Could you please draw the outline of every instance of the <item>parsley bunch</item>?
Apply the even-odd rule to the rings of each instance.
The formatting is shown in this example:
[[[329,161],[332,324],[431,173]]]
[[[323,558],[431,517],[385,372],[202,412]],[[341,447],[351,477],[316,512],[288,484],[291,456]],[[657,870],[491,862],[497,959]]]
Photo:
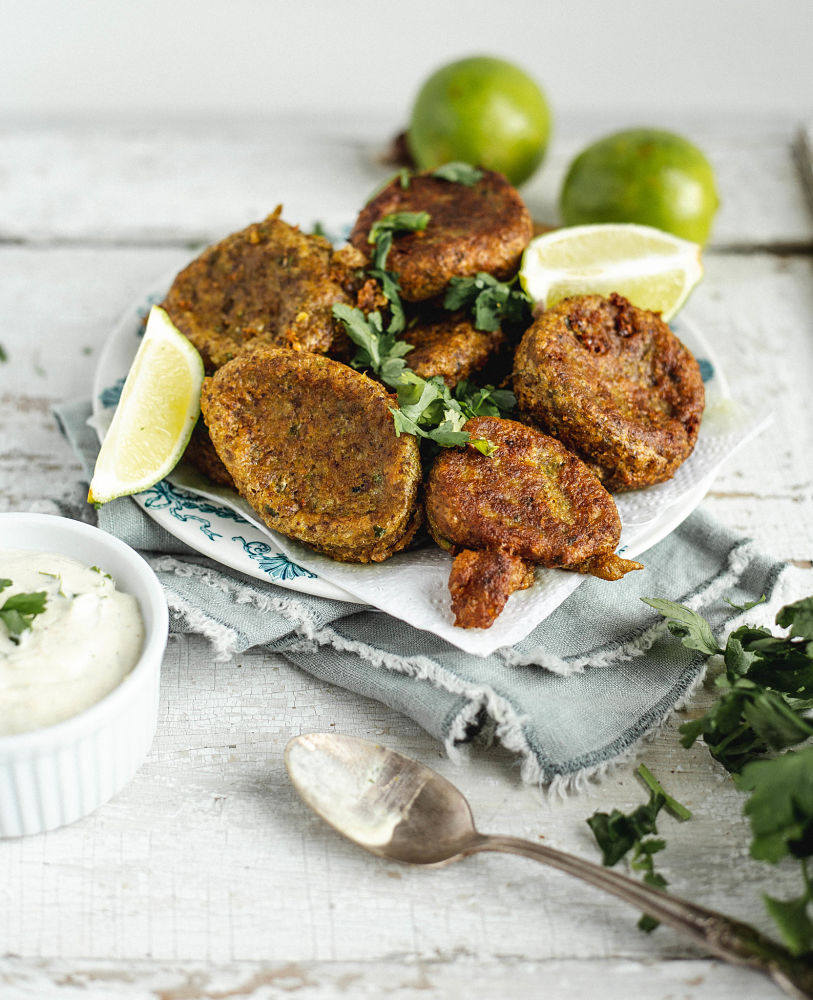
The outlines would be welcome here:
[[[5,627],[12,642],[18,645],[23,632],[31,628],[31,623],[34,617],[44,611],[47,599],[46,591],[28,593],[19,593],[6,599],[0,610],[0,619]],[[0,581],[0,592],[12,585],[12,580],[3,577]]]
[[[792,750],[813,735],[809,711],[813,706],[813,595],[783,607],[776,616],[776,624],[789,630],[785,636],[775,637],[768,628],[745,625],[731,632],[723,649],[718,645],[707,622],[699,614],[675,602],[653,599],[645,600],[667,619],[668,629],[688,648],[709,655],[722,654],[725,670],[716,680],[719,697],[703,717],[681,725],[682,744],[688,748],[701,736],[714,757],[731,772],[738,787],[750,794],[744,809],[752,827],[751,854],[755,859],[775,863],[789,857],[799,861],[803,885],[800,894],[786,901],[763,894],[765,904],[789,950],[797,956],[813,952],[813,890],[808,863],[813,854],[813,746]]]
[[[705,715],[680,726],[682,745],[688,748],[701,736],[710,752],[729,772],[738,773],[750,762],[770,751],[778,751],[800,743],[813,735],[813,721],[807,718],[807,712],[813,705],[813,601],[813,596],[785,607],[777,615],[777,625],[792,627],[788,637],[774,637],[768,628],[745,625],[730,633],[724,649],[718,645],[706,620],[691,609],[667,600],[643,599],[666,618],[669,631],[681,640],[684,646],[708,656],[719,654],[723,656],[725,669],[715,682],[720,695]],[[751,604],[737,609],[747,611],[755,605]]]

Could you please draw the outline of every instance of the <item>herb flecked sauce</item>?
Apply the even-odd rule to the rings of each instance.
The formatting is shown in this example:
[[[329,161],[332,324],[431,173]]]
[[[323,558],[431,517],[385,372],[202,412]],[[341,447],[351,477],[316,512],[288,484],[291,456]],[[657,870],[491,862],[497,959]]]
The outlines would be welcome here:
[[[65,720],[88,708],[112,691],[135,666],[144,643],[144,626],[136,598],[118,591],[112,578],[96,567],[89,567],[61,555],[27,551],[9,550],[0,552],[0,575],[13,583],[0,593],[0,605],[13,594],[46,591],[46,607],[15,640],[0,622],[0,736],[30,731]]]

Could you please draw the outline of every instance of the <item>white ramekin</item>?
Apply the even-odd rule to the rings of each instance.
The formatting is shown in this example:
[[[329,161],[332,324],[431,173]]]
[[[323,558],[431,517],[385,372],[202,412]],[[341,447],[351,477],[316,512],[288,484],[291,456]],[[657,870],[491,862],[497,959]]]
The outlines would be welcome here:
[[[72,822],[96,809],[120,790],[131,779],[149,751],[157,723],[160,670],[168,634],[167,604],[160,584],[148,564],[129,546],[99,529],[78,521],[46,514],[0,513],[0,549],[32,550],[59,553],[110,573],[119,589],[136,597],[145,625],[145,642],[137,664],[118,686],[95,705],[62,722],[30,732],[0,736],[0,837],[12,837],[43,832]]]

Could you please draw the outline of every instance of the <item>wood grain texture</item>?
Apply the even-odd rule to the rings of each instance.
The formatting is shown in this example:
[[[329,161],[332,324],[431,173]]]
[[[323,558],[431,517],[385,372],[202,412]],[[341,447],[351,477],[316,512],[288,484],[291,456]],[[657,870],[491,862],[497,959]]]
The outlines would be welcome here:
[[[0,995],[4,1000],[106,998],[174,1000],[283,997],[595,997],[771,997],[779,993],[761,978],[705,959],[668,929],[647,937],[635,929],[636,913],[589,888],[523,859],[483,855],[439,871],[413,870],[370,857],[344,842],[307,811],[289,785],[281,757],[288,738],[301,732],[334,728],[381,740],[434,766],[464,790],[481,830],[529,837],[594,859],[598,855],[584,820],[596,809],[629,808],[646,798],[630,764],[565,800],[521,784],[515,760],[500,748],[475,748],[455,762],[408,718],[343,690],[324,687],[280,658],[254,649],[230,663],[215,663],[204,639],[172,637],[163,672],[159,729],[149,758],[130,785],[94,816],[40,837],[0,842]],[[56,510],[89,519],[79,468],[50,414],[55,401],[88,395],[100,351],[117,318],[144,289],[183,266],[194,244],[239,227],[284,200],[296,218],[348,218],[383,170],[368,159],[382,126],[365,123],[361,142],[340,122],[317,122],[303,130],[271,122],[264,132],[235,125],[220,130],[136,125],[111,129],[39,125],[7,130],[0,141],[4,171],[0,188],[0,314],[6,317],[0,340],[8,359],[0,368],[0,509]],[[703,281],[686,309],[708,337],[738,401],[775,414],[771,426],[725,463],[704,503],[707,510],[775,556],[795,562],[788,593],[813,593],[813,424],[809,412],[813,375],[813,222],[794,151],[794,128],[752,131],[720,121],[698,123],[697,133],[718,169],[724,202]],[[642,759],[694,813],[692,822],[661,821],[668,846],[658,861],[673,891],[771,930],[759,893],[793,893],[798,876],[792,866],[768,867],[750,860],[742,797],[702,747],[681,749],[675,727],[712,699],[708,687],[643,750]],[[528,199],[543,218],[553,210],[556,182],[570,153],[599,132],[601,123],[587,120],[561,136],[548,173],[529,188]]]

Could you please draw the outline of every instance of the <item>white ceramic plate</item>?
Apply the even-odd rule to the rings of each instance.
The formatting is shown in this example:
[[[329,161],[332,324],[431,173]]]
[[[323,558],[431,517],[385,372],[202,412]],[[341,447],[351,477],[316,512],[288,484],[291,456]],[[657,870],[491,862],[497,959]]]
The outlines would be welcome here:
[[[248,519],[239,511],[248,507],[234,492],[207,484],[196,472],[182,465],[174,474],[134,498],[148,515],[171,534],[197,551],[224,565],[260,580],[312,595],[362,603],[339,586],[298,565],[283,553],[273,534]],[[151,305],[161,301],[174,275],[131,305],[111,334],[100,357],[95,376],[93,395],[93,422],[101,438],[107,430],[129,368],[143,333],[146,317]],[[657,543],[683,521],[703,499],[713,477],[709,477],[680,496],[652,521],[643,515],[640,521],[647,521],[646,530],[635,532],[634,555]],[[682,316],[672,327],[698,358],[705,383],[707,406],[728,396],[728,389],[723,375],[706,342],[695,325]],[[623,524],[629,524],[620,503]],[[640,496],[650,491],[636,491]]]

